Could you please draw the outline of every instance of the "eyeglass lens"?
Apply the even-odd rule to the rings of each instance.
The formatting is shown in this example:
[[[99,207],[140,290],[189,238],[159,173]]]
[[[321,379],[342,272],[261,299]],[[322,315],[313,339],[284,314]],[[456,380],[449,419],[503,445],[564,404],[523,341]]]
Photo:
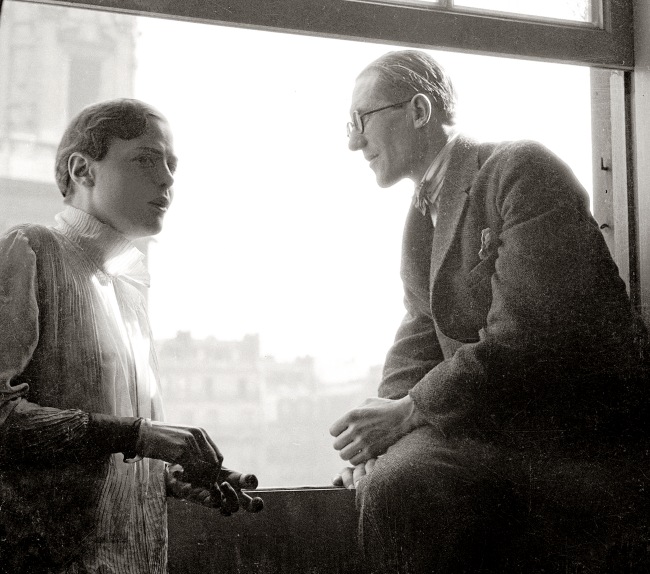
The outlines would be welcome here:
[[[353,129],[359,133],[363,133],[364,128],[363,121],[359,112],[355,110],[352,114],[352,122],[347,122],[347,134],[349,138]]]

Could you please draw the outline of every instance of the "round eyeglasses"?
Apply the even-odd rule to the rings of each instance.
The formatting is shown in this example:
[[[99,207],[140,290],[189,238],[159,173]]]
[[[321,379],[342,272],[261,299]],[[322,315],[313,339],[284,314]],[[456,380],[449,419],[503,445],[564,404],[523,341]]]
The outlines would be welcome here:
[[[412,98],[405,101],[392,104],[375,109],[362,113],[356,110],[351,113],[352,121],[347,123],[347,135],[349,138],[353,130],[360,134],[364,133],[365,126],[364,121],[364,117],[384,110],[404,105],[412,101]]]

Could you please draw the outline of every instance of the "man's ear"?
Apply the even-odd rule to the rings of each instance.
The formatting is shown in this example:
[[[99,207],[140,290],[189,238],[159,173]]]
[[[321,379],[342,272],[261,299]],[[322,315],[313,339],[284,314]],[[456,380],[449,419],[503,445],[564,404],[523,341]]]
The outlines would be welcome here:
[[[91,168],[91,161],[83,154],[79,152],[73,152],[68,159],[68,171],[72,182],[83,187],[90,188],[94,186],[94,180]]]
[[[414,112],[414,127],[419,128],[425,126],[430,121],[432,114],[432,107],[430,99],[425,94],[417,94],[413,97],[412,101]]]

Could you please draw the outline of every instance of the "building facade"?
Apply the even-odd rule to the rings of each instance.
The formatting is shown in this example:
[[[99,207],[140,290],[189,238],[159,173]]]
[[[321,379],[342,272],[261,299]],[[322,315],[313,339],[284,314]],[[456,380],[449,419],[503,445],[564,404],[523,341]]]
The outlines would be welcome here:
[[[133,95],[136,64],[136,21],[133,17],[88,10],[72,10],[59,7],[7,1],[2,6],[2,33],[0,37],[0,206],[0,233],[20,222],[50,223],[61,207],[61,196],[54,181],[54,161],[56,149],[64,129],[72,117],[90,103],[116,97],[129,97]]]
[[[300,357],[290,361],[282,362],[261,354],[259,335],[248,335],[237,341],[221,341],[214,338],[194,339],[189,332],[179,332],[175,338],[157,342],[166,420],[173,423],[197,426],[205,429],[224,455],[224,465],[245,472],[255,472],[263,487],[310,485],[326,486],[335,472],[343,465],[332,445],[333,440],[327,431],[332,423],[348,409],[357,405],[366,397],[375,394],[380,375],[380,367],[371,368],[365,378],[335,383],[320,380],[316,373],[315,360],[311,357]]]

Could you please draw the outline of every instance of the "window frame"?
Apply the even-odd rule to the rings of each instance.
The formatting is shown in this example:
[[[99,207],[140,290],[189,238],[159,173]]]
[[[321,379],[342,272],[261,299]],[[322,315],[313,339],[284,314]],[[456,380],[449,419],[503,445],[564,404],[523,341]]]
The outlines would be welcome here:
[[[389,44],[535,59],[617,69],[631,70],[634,64],[633,13],[631,3],[625,0],[602,0],[602,27],[578,26],[574,23],[505,17],[494,14],[471,13],[464,10],[453,11],[412,6],[385,5],[343,0],[253,0],[230,2],[220,0],[181,3],[174,0],[149,0],[144,7],[140,0],[17,0],[37,3],[90,8],[146,16],[155,16],[183,20],[354,40],[376,41]]]

